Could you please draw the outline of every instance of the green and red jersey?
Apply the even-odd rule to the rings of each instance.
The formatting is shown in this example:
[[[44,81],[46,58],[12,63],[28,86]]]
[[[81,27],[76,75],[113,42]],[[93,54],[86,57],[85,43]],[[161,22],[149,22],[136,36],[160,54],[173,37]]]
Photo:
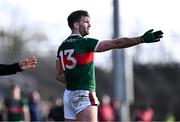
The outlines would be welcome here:
[[[24,119],[24,113],[23,108],[24,106],[28,105],[28,103],[27,99],[23,98],[22,98],[18,100],[17,100],[10,98],[8,98],[6,99],[4,105],[5,103],[7,113],[7,117],[8,121],[23,121]]]
[[[81,37],[78,35],[72,35],[66,39],[60,46],[58,50],[57,56],[59,59],[63,68],[66,80],[67,80],[67,84],[66,88],[69,90],[86,90],[95,91],[96,87],[95,77],[94,60],[94,50],[95,52],[98,45],[99,40],[91,38],[85,38]]]

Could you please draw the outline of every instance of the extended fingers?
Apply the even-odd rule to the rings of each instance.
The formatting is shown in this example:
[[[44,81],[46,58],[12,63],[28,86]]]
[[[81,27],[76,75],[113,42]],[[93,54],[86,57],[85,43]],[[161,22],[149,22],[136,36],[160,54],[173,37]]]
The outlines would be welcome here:
[[[37,57],[36,59],[33,55],[33,57],[28,58],[25,60],[29,63],[33,63],[36,64],[37,62]]]
[[[157,31],[153,33],[155,38],[162,38],[163,37],[163,33],[160,29],[159,31]]]

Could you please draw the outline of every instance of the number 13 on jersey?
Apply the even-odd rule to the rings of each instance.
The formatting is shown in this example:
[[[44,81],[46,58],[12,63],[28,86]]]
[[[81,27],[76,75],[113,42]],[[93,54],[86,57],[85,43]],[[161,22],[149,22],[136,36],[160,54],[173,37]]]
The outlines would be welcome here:
[[[67,50],[60,51],[60,56],[63,69],[63,70],[67,69],[71,69],[75,68],[77,64],[77,60],[76,60],[74,56],[73,58],[74,50],[75,49],[65,49]]]

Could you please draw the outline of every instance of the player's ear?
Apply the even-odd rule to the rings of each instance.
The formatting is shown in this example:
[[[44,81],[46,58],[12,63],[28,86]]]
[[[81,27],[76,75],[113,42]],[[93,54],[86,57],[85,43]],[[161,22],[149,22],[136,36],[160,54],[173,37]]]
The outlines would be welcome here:
[[[74,24],[74,28],[77,29],[79,28],[79,25],[76,21]]]

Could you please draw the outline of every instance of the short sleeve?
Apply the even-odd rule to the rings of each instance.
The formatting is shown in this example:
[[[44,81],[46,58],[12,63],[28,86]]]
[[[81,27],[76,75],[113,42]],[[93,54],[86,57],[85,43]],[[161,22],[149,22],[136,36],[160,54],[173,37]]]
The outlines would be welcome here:
[[[88,38],[84,38],[82,42],[84,44],[82,45],[86,51],[91,52],[95,52],[99,43],[99,40],[98,39]]]
[[[59,58],[60,48],[59,46],[57,53],[57,58]]]

